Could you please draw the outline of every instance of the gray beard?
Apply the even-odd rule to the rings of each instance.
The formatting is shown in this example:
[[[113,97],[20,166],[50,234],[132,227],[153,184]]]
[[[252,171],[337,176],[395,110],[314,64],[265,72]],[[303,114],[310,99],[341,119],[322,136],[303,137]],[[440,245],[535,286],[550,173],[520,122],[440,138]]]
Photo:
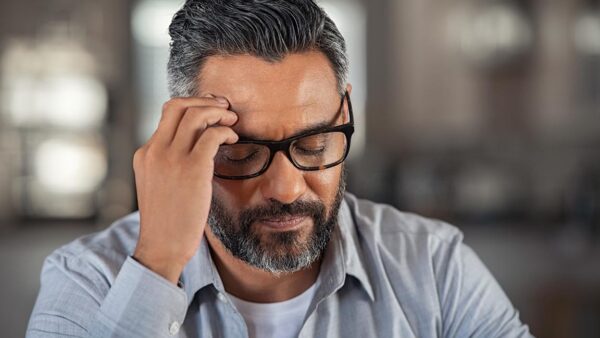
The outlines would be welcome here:
[[[296,201],[290,204],[283,204],[272,199],[268,205],[241,210],[236,223],[231,215],[227,211],[222,202],[213,196],[208,219],[208,223],[212,232],[222,243],[225,248],[234,256],[254,267],[277,275],[279,274],[295,272],[308,267],[321,258],[331,238],[331,234],[337,223],[337,217],[345,189],[345,169],[343,168],[335,199],[331,206],[329,215],[326,215],[326,209],[322,201]],[[313,227],[310,234],[302,234],[303,229],[263,234],[253,231],[252,224],[260,219],[291,215],[308,216],[313,220]]]

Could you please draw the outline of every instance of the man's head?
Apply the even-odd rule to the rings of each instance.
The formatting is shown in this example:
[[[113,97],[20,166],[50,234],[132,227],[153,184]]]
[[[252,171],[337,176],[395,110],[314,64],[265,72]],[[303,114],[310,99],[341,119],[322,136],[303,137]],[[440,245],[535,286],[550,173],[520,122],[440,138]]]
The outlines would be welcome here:
[[[345,90],[348,67],[344,39],[330,18],[311,0],[255,0],[251,1],[229,0],[187,0],[184,5],[175,15],[169,28],[171,39],[171,50],[168,65],[169,91],[172,97],[192,96],[197,93],[197,77],[207,58],[211,56],[238,55],[250,55],[270,61],[279,61],[289,54],[310,51],[318,51],[324,54],[330,63],[336,77],[337,89],[341,95]]]
[[[274,141],[284,140],[309,130],[348,123],[349,103],[341,94],[352,89],[346,83],[347,63],[343,38],[333,23],[312,0],[198,1],[188,0],[174,18],[170,27],[171,53],[168,68],[171,96],[199,96],[212,95],[226,98],[230,103],[229,109],[237,113],[240,119],[233,129],[241,138]],[[342,164],[324,170],[308,171],[297,169],[283,151],[277,151],[266,171],[257,177],[241,180],[232,180],[215,177],[213,181],[213,200],[208,222],[212,233],[231,254],[255,267],[273,272],[292,272],[310,266],[324,251],[336,222],[337,214],[344,190],[344,172]]]

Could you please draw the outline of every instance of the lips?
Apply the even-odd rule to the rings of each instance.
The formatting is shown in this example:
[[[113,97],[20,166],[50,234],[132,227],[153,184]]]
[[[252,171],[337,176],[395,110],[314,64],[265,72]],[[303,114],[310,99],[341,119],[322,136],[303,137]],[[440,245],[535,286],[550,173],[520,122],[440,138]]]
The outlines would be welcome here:
[[[289,216],[287,217],[282,217],[263,219],[259,220],[259,223],[274,229],[281,230],[287,230],[298,226],[308,218],[305,216]]]

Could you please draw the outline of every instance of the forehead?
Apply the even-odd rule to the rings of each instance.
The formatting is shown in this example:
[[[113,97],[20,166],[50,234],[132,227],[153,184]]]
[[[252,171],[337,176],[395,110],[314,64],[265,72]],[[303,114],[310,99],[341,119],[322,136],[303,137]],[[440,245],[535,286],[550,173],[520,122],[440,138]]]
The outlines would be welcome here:
[[[213,56],[208,58],[199,75],[199,96],[210,94],[226,97],[231,104],[230,109],[239,114],[239,120],[233,130],[246,136],[264,139],[281,139],[287,137],[308,126],[332,120],[339,106],[340,101],[334,72],[325,55],[317,51],[287,55],[281,61],[271,62],[250,55],[226,56]]]

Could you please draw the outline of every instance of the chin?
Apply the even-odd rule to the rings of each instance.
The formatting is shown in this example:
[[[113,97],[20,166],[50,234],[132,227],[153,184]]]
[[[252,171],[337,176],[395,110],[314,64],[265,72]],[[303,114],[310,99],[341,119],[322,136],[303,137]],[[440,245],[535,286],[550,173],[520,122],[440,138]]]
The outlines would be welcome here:
[[[288,230],[274,230],[269,228],[262,231],[260,238],[261,245],[265,251],[273,252],[280,255],[301,254],[306,248],[312,233],[312,225],[306,225]]]

